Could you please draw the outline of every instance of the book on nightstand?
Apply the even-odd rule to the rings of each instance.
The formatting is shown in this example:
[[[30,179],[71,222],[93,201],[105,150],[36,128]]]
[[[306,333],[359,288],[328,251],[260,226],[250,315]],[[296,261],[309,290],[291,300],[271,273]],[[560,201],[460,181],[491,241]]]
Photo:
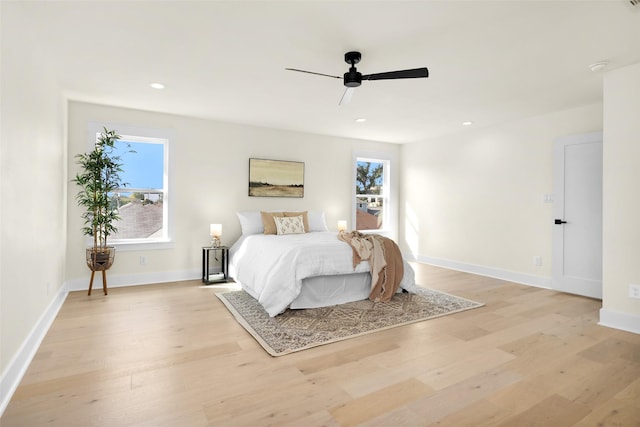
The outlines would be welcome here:
[[[212,274],[209,274],[208,277],[208,281],[219,281],[224,280],[224,274],[222,273],[216,273]]]

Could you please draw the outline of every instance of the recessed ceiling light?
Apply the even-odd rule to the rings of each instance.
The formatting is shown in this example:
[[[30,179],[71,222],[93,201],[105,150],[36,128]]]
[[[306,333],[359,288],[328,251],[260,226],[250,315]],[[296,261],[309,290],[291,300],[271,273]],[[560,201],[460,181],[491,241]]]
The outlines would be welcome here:
[[[355,122],[359,123],[363,123],[367,121],[367,119],[365,118],[359,118],[355,119]]]
[[[151,83],[150,86],[155,89],[164,89],[165,87],[165,85],[161,83]]]
[[[602,70],[606,68],[607,67],[609,63],[606,61],[601,61],[589,65],[589,69],[593,72],[597,72]]]
[[[469,126],[473,125],[473,122],[471,121],[466,121],[462,122],[462,125],[465,126]]]

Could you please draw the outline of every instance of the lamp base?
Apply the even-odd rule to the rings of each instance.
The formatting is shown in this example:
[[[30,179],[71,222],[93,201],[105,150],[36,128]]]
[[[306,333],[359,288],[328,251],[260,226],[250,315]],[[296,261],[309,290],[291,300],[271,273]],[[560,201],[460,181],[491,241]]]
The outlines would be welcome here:
[[[220,239],[218,237],[214,236],[212,236],[211,243],[211,247],[214,248],[219,248],[221,245]]]

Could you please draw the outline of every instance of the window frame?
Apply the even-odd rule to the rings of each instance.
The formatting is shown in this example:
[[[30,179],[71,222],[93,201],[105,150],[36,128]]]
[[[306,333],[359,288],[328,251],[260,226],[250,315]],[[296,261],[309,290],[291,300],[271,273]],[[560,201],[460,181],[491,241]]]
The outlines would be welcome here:
[[[171,196],[172,180],[172,150],[173,132],[166,129],[145,128],[115,123],[103,123],[89,122],[88,138],[89,150],[94,148],[96,141],[96,136],[102,132],[104,127],[115,130],[121,136],[120,141],[163,144],[163,150],[163,228],[164,232],[162,238],[128,239],[109,239],[109,246],[113,246],[122,251],[145,250],[165,249],[174,247],[174,239],[173,234],[174,226],[174,209]],[[128,192],[136,190],[132,188],[123,188]]]
[[[393,233],[392,203],[393,203],[391,187],[392,183],[391,175],[393,159],[388,154],[380,153],[369,153],[357,152],[353,153],[352,164],[352,178],[351,217],[352,229],[356,230],[362,233],[372,233],[388,235]],[[383,174],[382,193],[379,195],[359,195],[356,190],[357,184],[357,166],[358,162],[374,162],[383,164]],[[381,228],[377,229],[359,230],[356,228],[357,220],[357,209],[356,204],[358,197],[380,197],[383,201],[383,206],[382,210],[383,220]]]

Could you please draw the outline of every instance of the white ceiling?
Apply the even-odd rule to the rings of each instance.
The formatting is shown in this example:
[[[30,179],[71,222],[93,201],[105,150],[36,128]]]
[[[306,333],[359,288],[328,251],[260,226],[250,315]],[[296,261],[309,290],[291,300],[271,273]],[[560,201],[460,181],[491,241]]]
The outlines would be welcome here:
[[[640,62],[640,7],[631,6],[627,0],[583,1],[422,1],[278,2],[148,1],[3,2],[3,20],[10,19],[24,31],[22,45],[45,57],[51,71],[57,75],[64,92],[70,99],[283,129],[399,143],[417,141],[466,130],[461,123],[470,119],[479,128],[602,100],[602,73],[592,73],[587,65],[604,59],[610,62],[609,70]],[[427,79],[364,81],[348,106],[337,106],[344,89],[341,80],[286,71],[285,66],[341,76],[349,68],[342,58],[349,49],[363,52],[358,70],[364,74],[428,66],[431,76]],[[150,89],[150,82],[164,82],[165,90]],[[354,123],[360,117],[368,118],[366,123]]]

